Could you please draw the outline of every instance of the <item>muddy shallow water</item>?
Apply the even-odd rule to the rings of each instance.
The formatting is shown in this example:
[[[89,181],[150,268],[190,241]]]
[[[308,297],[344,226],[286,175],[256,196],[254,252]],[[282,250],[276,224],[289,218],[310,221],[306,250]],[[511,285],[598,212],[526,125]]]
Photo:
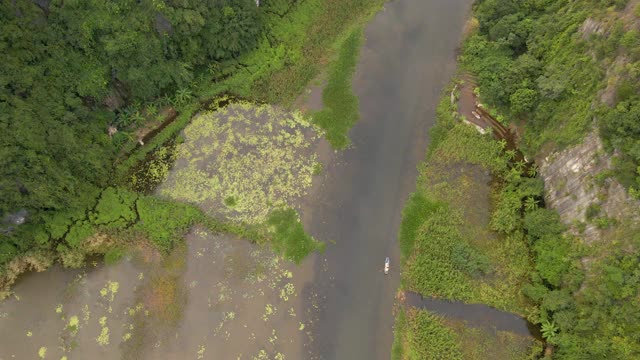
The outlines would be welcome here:
[[[426,298],[414,292],[405,292],[403,302],[405,305],[429,311],[442,316],[456,320],[464,320],[469,326],[482,328],[488,331],[505,331],[524,336],[533,336],[541,341],[541,336],[537,327],[518,315],[498,310],[483,304],[466,304],[461,302],[449,301],[431,298]]]
[[[211,234],[197,228],[187,235],[187,250],[170,256],[171,262],[149,263],[132,257],[112,266],[92,265],[83,270],[69,271],[56,267],[46,272],[26,275],[16,284],[14,296],[0,304],[0,359],[36,359],[43,353],[45,358],[60,359],[65,355],[69,359],[276,359],[307,359],[305,344],[311,343],[310,322],[317,318],[316,309],[320,296],[313,293],[301,294],[305,284],[305,271],[312,271],[313,262],[308,260],[301,266],[295,266],[275,256],[269,249],[230,237]],[[179,268],[174,286],[158,285],[152,280],[167,267]],[[178,305],[165,319],[163,309],[154,309],[154,303],[167,307]],[[174,296],[166,289],[176,289],[184,296]]]

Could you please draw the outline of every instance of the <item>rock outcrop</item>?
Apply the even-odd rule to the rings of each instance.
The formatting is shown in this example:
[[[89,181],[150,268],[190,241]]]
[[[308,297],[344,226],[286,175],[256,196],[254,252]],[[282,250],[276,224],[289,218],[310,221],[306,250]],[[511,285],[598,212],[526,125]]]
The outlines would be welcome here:
[[[640,222],[640,201],[631,199],[622,185],[611,177],[607,178],[603,176],[612,166],[611,156],[605,153],[603,146],[597,131],[593,131],[584,140],[582,144],[551,154],[540,162],[540,174],[545,182],[545,200],[547,205],[558,211],[563,222],[569,226],[571,232],[587,243],[591,243],[602,238],[602,220],[598,226],[598,219],[617,221],[627,221]]]

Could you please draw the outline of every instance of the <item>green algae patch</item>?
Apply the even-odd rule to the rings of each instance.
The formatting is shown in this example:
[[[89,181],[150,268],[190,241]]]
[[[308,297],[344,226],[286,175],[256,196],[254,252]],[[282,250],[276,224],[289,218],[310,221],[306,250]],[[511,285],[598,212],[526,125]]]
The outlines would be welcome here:
[[[335,149],[345,149],[350,143],[348,133],[351,128],[360,118],[359,109],[359,100],[352,88],[352,79],[356,69],[363,37],[363,29],[358,27],[350,33],[340,46],[337,57],[331,65],[329,71],[328,83],[322,94],[324,109],[314,114],[314,121],[327,132],[327,139]]]
[[[317,166],[317,157],[311,148],[319,136],[315,128],[298,112],[287,112],[271,105],[258,105],[246,102],[237,102],[212,112],[203,113],[195,117],[192,122],[184,131],[184,142],[178,146],[176,163],[173,171],[159,190],[161,195],[177,200],[197,204],[207,215],[247,224],[259,224],[265,221],[272,210],[282,207],[293,206],[298,198],[305,195],[312,182],[314,170]]]

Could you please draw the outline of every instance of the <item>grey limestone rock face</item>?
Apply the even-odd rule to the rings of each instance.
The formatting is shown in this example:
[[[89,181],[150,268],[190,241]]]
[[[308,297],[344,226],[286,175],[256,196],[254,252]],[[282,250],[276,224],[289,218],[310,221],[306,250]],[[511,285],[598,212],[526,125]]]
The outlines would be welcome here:
[[[0,233],[7,235],[11,234],[16,226],[21,225],[26,222],[28,215],[28,211],[23,209],[19,210],[14,213],[8,214],[0,221]]]
[[[640,201],[631,199],[622,185],[612,178],[608,178],[599,184],[596,180],[598,175],[612,167],[611,156],[606,153],[596,130],[584,139],[583,143],[549,155],[540,164],[540,174],[545,182],[545,200],[547,205],[558,211],[563,222],[569,226],[571,232],[588,243],[600,240],[603,236],[602,231],[594,222],[587,218],[587,209],[591,206],[597,205],[600,210],[598,216],[604,216],[621,221],[632,221],[636,223],[640,222]],[[585,225],[579,226],[579,222]]]

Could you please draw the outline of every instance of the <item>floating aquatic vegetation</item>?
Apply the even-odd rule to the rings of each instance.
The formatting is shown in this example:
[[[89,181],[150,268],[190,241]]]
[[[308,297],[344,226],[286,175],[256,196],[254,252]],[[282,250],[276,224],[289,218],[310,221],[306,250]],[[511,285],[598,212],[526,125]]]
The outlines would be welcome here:
[[[273,305],[269,304],[268,303],[265,307],[265,312],[262,317],[265,322],[268,321],[269,317],[274,314],[274,313],[276,309]]]
[[[74,316],[71,316],[68,323],[67,328],[70,332],[71,335],[74,336],[76,335],[79,329],[79,320],[78,316]]]
[[[240,102],[215,111],[198,115],[184,131],[185,142],[178,146],[178,159],[174,170],[160,190],[161,194],[175,199],[199,204],[211,215],[248,223],[263,223],[271,209],[292,204],[294,200],[304,195],[311,185],[314,168],[317,162],[311,148],[318,135],[300,112],[290,113],[269,105],[258,105]]]
[[[103,287],[100,291],[100,295],[106,298],[110,301],[108,302],[113,302],[116,294],[118,291],[119,287],[119,283],[117,282],[107,281],[107,283],[104,288]]]
[[[105,346],[109,344],[109,328],[107,327],[103,327],[100,334],[96,339],[96,340],[100,345]]]
[[[85,324],[87,324],[91,316],[91,313],[89,309],[88,305],[85,304],[82,310],[83,316],[83,320]]]
[[[109,343],[109,329],[106,325],[107,319],[108,318],[104,316],[99,319],[99,323],[101,327],[101,331],[100,335],[96,338],[97,343],[103,346],[108,345]]]

